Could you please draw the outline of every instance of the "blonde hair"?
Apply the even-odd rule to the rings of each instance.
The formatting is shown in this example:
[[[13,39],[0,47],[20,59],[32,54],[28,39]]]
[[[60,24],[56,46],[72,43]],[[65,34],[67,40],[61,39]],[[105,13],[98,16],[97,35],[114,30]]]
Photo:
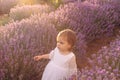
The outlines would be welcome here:
[[[59,36],[60,38],[61,36],[66,37],[67,41],[71,46],[71,48],[73,48],[76,42],[76,35],[74,31],[70,29],[67,29],[60,31],[57,36],[57,40]]]

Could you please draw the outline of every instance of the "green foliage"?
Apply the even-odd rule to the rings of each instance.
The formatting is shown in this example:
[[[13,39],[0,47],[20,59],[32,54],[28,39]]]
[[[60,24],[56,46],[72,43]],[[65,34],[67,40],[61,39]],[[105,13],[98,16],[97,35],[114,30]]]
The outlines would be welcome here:
[[[9,23],[11,19],[10,19],[8,15],[6,14],[7,15],[2,15],[0,18],[0,26],[4,26],[5,24]]]

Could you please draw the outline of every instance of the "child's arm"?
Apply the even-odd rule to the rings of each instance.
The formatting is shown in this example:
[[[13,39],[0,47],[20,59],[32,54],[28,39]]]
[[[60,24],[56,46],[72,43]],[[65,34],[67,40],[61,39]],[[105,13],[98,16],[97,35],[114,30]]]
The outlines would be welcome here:
[[[54,50],[53,50],[48,54],[46,54],[35,56],[34,59],[35,60],[37,61],[41,59],[52,59],[54,52]]]
[[[49,59],[49,54],[45,54],[43,55],[39,55],[34,57],[34,60],[39,61],[37,60],[45,59]]]

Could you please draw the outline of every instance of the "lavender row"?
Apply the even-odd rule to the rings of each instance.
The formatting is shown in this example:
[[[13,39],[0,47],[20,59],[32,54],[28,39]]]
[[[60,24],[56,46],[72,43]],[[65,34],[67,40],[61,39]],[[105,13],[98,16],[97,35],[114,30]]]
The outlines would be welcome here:
[[[56,28],[60,30],[60,29],[69,28],[73,29],[74,30],[79,34],[79,32],[80,32],[85,35],[85,39],[88,41],[90,41],[96,38],[98,38],[104,35],[111,35],[112,32],[113,34],[113,29],[115,25],[114,22],[115,22],[114,18],[115,17],[110,15],[112,14],[106,13],[106,9],[102,8],[98,6],[96,6],[90,3],[86,2],[81,3],[80,1],[80,3],[76,2],[72,3],[70,3],[60,7],[59,9],[49,15],[53,17],[53,21],[56,26]]]
[[[44,5],[39,5],[41,4],[37,5],[30,5],[18,6],[14,8],[11,8],[10,13],[9,14],[11,19],[16,20],[21,20],[27,18],[28,18],[32,15],[40,13],[38,14],[47,13],[48,13],[54,10],[52,7],[46,4]],[[22,14],[22,15],[21,16],[21,14]]]
[[[19,1],[20,0],[0,0],[0,13],[5,14],[5,13],[9,13],[10,9],[17,5]]]
[[[56,46],[55,39],[56,41],[56,36],[57,32],[53,24],[48,24],[48,22],[47,21],[42,19],[37,18],[35,19],[30,19],[22,20],[21,22],[17,22],[11,23],[5,26],[2,26],[0,29],[0,80],[33,80],[37,80],[41,79],[42,73],[44,69],[44,68],[48,61],[47,60],[43,60],[40,62],[36,62],[33,60],[33,56],[43,54],[48,53]]]
[[[88,59],[90,66],[88,66],[80,70],[78,68],[77,79],[78,80],[119,80],[120,78],[120,36],[118,36],[114,41],[110,43],[110,46],[105,46],[100,49],[102,50],[100,50],[96,53],[91,56],[91,58],[88,58]],[[67,80],[75,80],[73,79],[75,78],[71,77]]]

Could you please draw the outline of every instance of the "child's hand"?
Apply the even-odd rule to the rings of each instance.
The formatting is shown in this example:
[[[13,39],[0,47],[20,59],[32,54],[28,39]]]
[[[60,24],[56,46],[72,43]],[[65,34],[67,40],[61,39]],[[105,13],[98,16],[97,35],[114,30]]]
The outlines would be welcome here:
[[[42,59],[42,55],[38,56],[36,56],[35,55],[34,60],[37,61],[41,59]]]

